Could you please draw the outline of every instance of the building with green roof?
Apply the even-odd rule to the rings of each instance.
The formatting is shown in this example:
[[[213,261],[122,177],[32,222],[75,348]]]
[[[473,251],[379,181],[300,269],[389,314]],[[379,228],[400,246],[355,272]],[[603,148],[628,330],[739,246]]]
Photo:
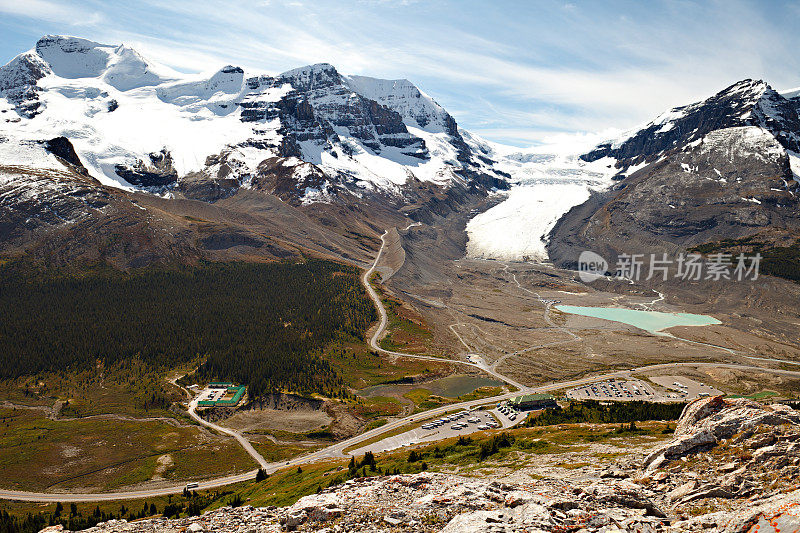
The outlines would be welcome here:
[[[236,407],[242,399],[246,391],[246,386],[238,386],[231,383],[211,383],[208,388],[219,389],[225,389],[225,393],[220,395],[216,400],[200,400],[197,404],[198,407]]]
[[[509,403],[514,409],[521,411],[525,411],[543,409],[550,407],[556,407],[557,405],[554,396],[547,394],[529,394],[513,398]]]

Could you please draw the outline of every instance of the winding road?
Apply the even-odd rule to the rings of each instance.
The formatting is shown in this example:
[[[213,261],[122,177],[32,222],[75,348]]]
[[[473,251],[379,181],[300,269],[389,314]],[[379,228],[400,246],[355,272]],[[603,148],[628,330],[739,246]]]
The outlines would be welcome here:
[[[385,239],[388,234],[387,230],[381,237],[382,245],[372,265],[362,276],[362,282],[378,310],[380,317],[379,323],[369,340],[368,344],[371,348],[380,353],[394,357],[409,358],[474,367],[492,376],[521,390],[527,389],[527,387],[499,373],[493,368],[484,364],[438,357],[397,352],[385,349],[380,346],[380,341],[384,337],[388,323],[388,314],[379,295],[370,282],[370,278],[375,271],[386,245]],[[406,227],[407,230],[417,224]]]
[[[308,454],[281,463],[267,463],[263,458],[242,435],[234,431],[206,421],[195,413],[196,399],[190,400],[188,414],[200,424],[236,438],[260,466],[270,473],[280,469],[328,460],[344,460],[347,456],[343,451],[354,445],[379,436],[423,419],[436,418],[444,413],[506,400],[525,393],[548,392],[612,378],[628,377],[642,371],[704,366],[745,370],[756,370],[791,376],[800,377],[800,371],[795,371],[729,363],[704,363],[692,362],[655,364],[613,372],[586,376],[578,379],[558,382],[536,387],[530,387],[517,383],[498,373],[495,369],[484,364],[390,351],[378,346],[388,326],[388,315],[379,296],[369,281],[383,252],[386,232],[382,237],[382,245],[374,262],[361,278],[365,288],[379,311],[380,322],[368,341],[372,349],[389,356],[428,360],[475,367],[516,387],[520,390],[492,397],[447,405],[392,421],[382,426]],[[88,502],[148,498],[178,493],[184,489],[185,483],[154,488],[117,492],[95,493],[52,493],[0,490],[0,499],[5,499],[34,502]],[[197,490],[206,490],[254,479],[257,470],[198,482]],[[553,326],[563,330],[573,337],[568,342],[581,339],[573,332],[548,320],[549,303],[545,303],[545,319]],[[517,281],[518,286],[540,298],[538,294],[523,288]]]
[[[218,425],[204,420],[196,412],[198,398],[194,398],[189,402],[189,407],[187,411],[190,417],[199,423],[210,428],[233,437],[237,440],[248,454],[259,464],[260,468],[269,469],[272,465],[265,460],[255,449],[247,439],[237,431],[227,428]]]

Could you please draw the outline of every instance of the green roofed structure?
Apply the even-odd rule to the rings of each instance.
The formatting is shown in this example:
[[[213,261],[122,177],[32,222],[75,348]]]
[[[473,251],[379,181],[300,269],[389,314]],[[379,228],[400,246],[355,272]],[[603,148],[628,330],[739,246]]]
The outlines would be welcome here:
[[[234,407],[238,405],[246,391],[246,386],[238,386],[231,383],[210,383],[209,388],[214,389],[218,393],[213,397],[217,398],[212,400],[207,399],[198,401],[198,407]],[[225,390],[223,393],[220,389]]]
[[[547,394],[527,394],[529,395],[518,396],[508,402],[514,408],[520,411],[525,411],[543,409],[550,407],[556,407],[557,405],[554,396]]]
[[[234,383],[228,382],[213,382],[209,383],[208,387],[214,389],[230,388],[235,386]]]

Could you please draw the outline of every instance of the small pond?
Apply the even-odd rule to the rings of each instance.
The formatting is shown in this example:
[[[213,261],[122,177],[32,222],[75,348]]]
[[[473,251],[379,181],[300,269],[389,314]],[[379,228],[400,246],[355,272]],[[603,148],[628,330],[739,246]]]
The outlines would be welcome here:
[[[369,387],[358,391],[359,395],[364,397],[385,396],[395,394],[403,394],[414,389],[426,389],[435,395],[452,398],[468,394],[479,388],[490,386],[495,387],[504,385],[501,381],[479,376],[465,375],[452,375],[429,382],[409,384],[386,384]]]

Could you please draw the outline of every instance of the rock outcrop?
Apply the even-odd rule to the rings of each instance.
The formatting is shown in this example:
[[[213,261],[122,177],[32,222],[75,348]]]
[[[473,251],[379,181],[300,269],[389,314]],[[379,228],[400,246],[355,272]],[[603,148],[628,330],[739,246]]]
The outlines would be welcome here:
[[[716,445],[722,441],[736,436],[735,443],[740,444],[746,443],[748,448],[760,457],[773,453],[767,446],[773,446],[783,432],[781,426],[791,427],[794,434],[800,425],[800,413],[783,404],[765,405],[743,398],[729,399],[719,396],[700,400],[688,405],[679,422],[674,435],[674,440],[652,452],[644,462],[648,472],[655,471],[670,460],[678,459],[690,453]]]
[[[716,397],[698,400],[685,408],[671,441],[654,449],[640,465],[622,462],[589,480],[542,478],[525,483],[510,483],[434,472],[354,479],[305,497],[286,508],[222,508],[197,517],[168,520],[154,519],[135,522],[111,521],[88,530],[93,533],[217,531],[230,532],[324,531],[329,533],[354,531],[471,533],[492,532],[657,532],[674,533],[690,531],[733,533],[796,531],[800,528],[800,413],[782,405],[765,406],[751,400]]]

